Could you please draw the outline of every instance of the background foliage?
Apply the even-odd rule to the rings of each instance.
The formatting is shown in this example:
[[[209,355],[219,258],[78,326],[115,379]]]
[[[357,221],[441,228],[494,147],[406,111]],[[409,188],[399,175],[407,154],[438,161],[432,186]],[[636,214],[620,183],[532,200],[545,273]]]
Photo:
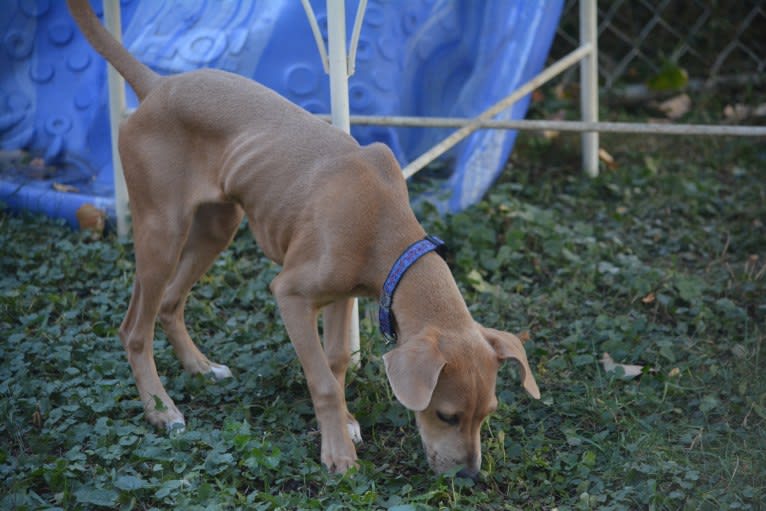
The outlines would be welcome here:
[[[364,302],[362,367],[349,375],[348,404],[361,423],[366,443],[360,449],[361,469],[344,477],[328,475],[319,464],[319,439],[304,380],[267,287],[279,269],[263,257],[244,229],[195,289],[186,315],[202,349],[234,370],[234,379],[216,383],[183,374],[161,332],[154,347],[165,385],[188,418],[187,432],[169,437],[146,424],[116,331],[128,300],[133,269],[132,245],[108,236],[99,242],[50,220],[0,213],[0,509],[238,509],[643,509],[763,509],[766,498],[766,349],[766,145],[763,140],[604,137],[604,145],[617,162],[592,181],[580,176],[577,138],[522,135],[504,178],[478,207],[444,219],[421,207],[420,215],[430,231],[448,241],[452,268],[476,319],[490,326],[532,333],[526,348],[544,397],[534,402],[521,391],[514,366],[502,369],[497,387],[501,405],[483,429],[484,466],[479,483],[432,475],[426,468],[412,416],[392,398],[379,357],[386,349],[373,323],[374,305]],[[599,361],[606,351],[618,362],[644,365],[644,375],[631,379],[605,372]],[[713,98],[689,113],[686,120],[717,123],[723,106]],[[615,120],[647,115],[642,111],[605,112]]]

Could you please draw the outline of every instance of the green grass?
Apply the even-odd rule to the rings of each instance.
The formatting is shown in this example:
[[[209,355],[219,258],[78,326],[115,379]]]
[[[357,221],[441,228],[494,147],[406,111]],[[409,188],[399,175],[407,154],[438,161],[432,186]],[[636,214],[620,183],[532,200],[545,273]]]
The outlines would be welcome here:
[[[422,215],[429,230],[449,242],[451,265],[475,317],[487,325],[532,333],[526,347],[544,398],[536,402],[522,393],[514,366],[503,367],[498,380],[499,409],[483,428],[483,469],[479,483],[431,475],[423,458],[412,416],[392,398],[380,359],[386,348],[375,327],[373,303],[362,302],[362,367],[349,375],[348,401],[364,429],[360,469],[343,477],[328,475],[319,462],[319,438],[304,380],[267,287],[279,269],[264,259],[244,229],[195,290],[186,311],[191,331],[210,357],[231,367],[236,378],[216,383],[183,374],[161,332],[154,345],[159,369],[168,390],[187,417],[187,432],[169,437],[146,424],[116,331],[128,302],[133,270],[132,246],[109,237],[98,243],[49,219],[0,215],[0,508],[129,509],[554,509],[764,509],[766,500],[766,213],[766,144],[761,140],[604,137],[604,144],[621,166],[592,181],[579,175],[576,137],[564,137],[554,142],[523,134],[513,155],[512,166],[483,203],[462,214],[441,218],[427,211]],[[646,365],[643,376],[630,381],[604,372],[598,360],[607,351],[619,362]]]

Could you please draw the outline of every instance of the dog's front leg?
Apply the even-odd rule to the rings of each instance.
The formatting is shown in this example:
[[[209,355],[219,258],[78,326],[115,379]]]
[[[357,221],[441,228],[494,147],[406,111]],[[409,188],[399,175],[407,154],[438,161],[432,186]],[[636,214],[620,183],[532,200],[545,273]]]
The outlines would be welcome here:
[[[353,308],[353,298],[339,300],[325,307],[324,312],[324,331],[323,336],[325,352],[332,371],[342,390],[344,390],[346,373],[351,358],[350,343]],[[361,430],[358,422],[350,412],[346,409],[346,422],[349,433],[354,443],[358,444],[362,442]]]
[[[347,414],[344,391],[333,373],[320,341],[317,328],[318,309],[310,300],[302,296],[290,294],[289,285],[279,285],[285,282],[284,273],[272,283],[272,289],[277,301],[289,336],[297,354],[305,375],[321,433],[321,459],[330,471],[342,473],[356,464],[357,456],[347,428]]]

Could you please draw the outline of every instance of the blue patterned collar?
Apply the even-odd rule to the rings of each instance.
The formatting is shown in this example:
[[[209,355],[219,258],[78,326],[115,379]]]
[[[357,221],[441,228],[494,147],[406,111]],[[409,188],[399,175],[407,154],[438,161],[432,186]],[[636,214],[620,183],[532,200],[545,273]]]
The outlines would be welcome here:
[[[394,318],[392,308],[393,293],[407,270],[419,259],[424,255],[435,250],[440,256],[444,257],[446,252],[445,242],[434,236],[427,235],[425,238],[414,243],[405,250],[393,265],[384,283],[379,306],[379,318],[380,330],[387,341],[392,343],[396,338],[396,333],[394,329]]]

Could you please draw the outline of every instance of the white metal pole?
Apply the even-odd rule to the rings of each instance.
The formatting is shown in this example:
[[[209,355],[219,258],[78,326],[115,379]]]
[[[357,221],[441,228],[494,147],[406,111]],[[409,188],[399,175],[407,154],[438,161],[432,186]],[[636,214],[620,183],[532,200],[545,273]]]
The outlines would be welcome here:
[[[329,74],[329,64],[327,50],[314,12],[309,0],[301,0],[303,6],[318,49],[325,73]]]
[[[354,115],[350,117],[351,125],[376,125],[385,126],[461,128],[474,125],[477,129],[498,129],[544,131],[548,130],[578,132],[599,132],[645,134],[680,135],[735,136],[766,137],[766,126],[744,125],[666,124],[627,123],[619,122],[604,122],[590,123],[579,121],[513,120],[478,120],[474,118],[446,117],[385,116]],[[321,119],[330,121],[330,115],[316,115]]]
[[[327,10],[329,61],[332,124],[350,134],[350,121],[348,91],[348,67],[346,43],[345,0],[327,0],[326,4]],[[359,351],[360,347],[358,300],[354,299],[351,322],[350,345],[352,356],[352,366],[358,366],[360,359]]]
[[[431,162],[481,127],[482,122],[487,121],[525,96],[582,59],[590,50],[588,46],[576,49],[547,68],[504,98],[493,105],[473,119],[460,129],[454,132],[413,161],[408,164],[403,170],[404,177],[408,179]]]
[[[365,11],[366,10],[367,0],[360,0],[354,22],[350,44],[347,70],[348,68],[347,76],[352,76],[355,71],[357,50]]]
[[[125,90],[125,83],[123,79],[111,64],[107,64],[109,111],[113,172],[115,208],[118,238],[124,239],[129,235],[128,210],[129,199],[118,149],[118,134],[120,124],[126,109]],[[109,0],[104,2],[104,15],[106,27],[119,42],[121,42],[121,17],[119,0]]]
[[[328,45],[329,49],[329,64],[332,124],[348,133],[350,132],[348,93],[348,80],[346,42],[345,11],[345,0],[327,0]]]
[[[581,95],[581,113],[583,122],[589,123],[598,122],[598,83],[597,4],[596,0],[579,0],[579,18],[580,42],[581,46],[589,45],[591,49],[589,53],[580,63]],[[598,166],[599,135],[596,131],[583,133],[581,138],[583,169],[589,177],[596,177],[599,171]]]

